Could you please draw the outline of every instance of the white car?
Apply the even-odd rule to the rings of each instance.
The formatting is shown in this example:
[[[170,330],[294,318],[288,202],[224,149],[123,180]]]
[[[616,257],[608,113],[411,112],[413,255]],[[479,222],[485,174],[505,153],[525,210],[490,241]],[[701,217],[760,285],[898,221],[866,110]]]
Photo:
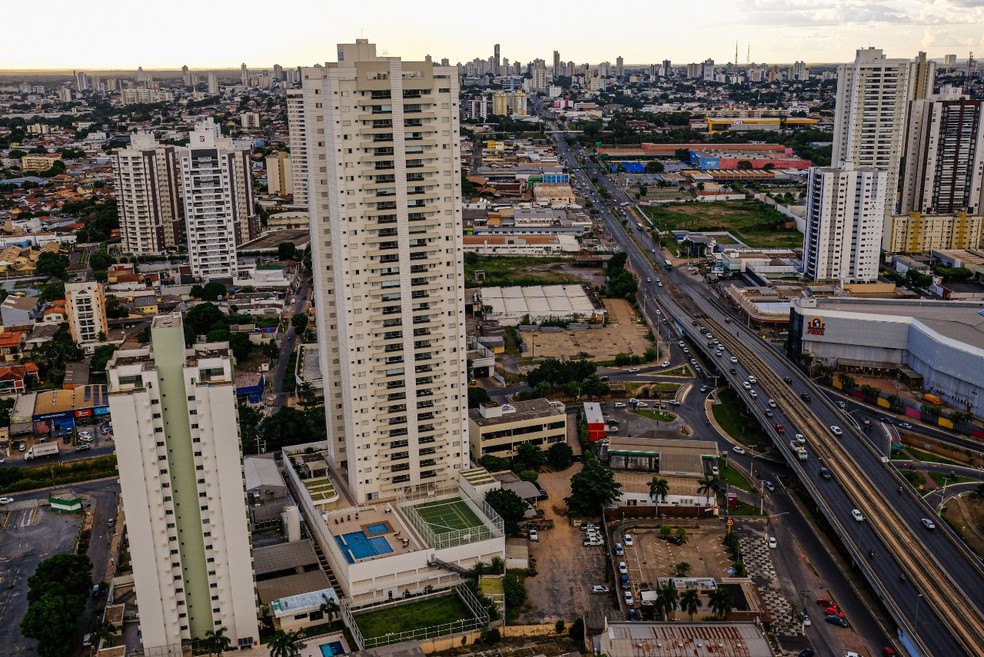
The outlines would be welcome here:
[[[665,361],[661,364],[661,367],[669,367],[671,363],[670,362],[669,360]]]
[[[733,356],[730,359],[731,363],[737,364],[738,362],[738,361],[737,357]]]
[[[628,405],[624,402],[620,401],[616,401],[613,405],[614,408],[626,408],[627,406]]]
[[[829,426],[831,433],[835,436],[841,436],[843,433],[842,429],[838,426],[834,425]]]
[[[602,585],[592,585],[592,594],[606,594],[610,592],[610,588],[606,586]]]
[[[765,480],[765,486],[768,491],[773,492],[775,491],[775,486],[772,482],[767,480],[766,482]]]
[[[530,529],[528,535],[529,541],[534,542],[538,542],[539,538],[538,537],[538,533],[536,529]]]
[[[633,539],[631,535],[629,534],[625,534],[624,537],[624,543],[626,547],[633,547],[634,545]]]
[[[757,380],[755,376],[749,374],[748,381],[753,384],[757,384]]]
[[[618,567],[620,575],[626,575],[628,574],[628,570],[626,562],[622,561],[618,563]]]
[[[717,476],[720,474],[718,466],[712,466],[711,469],[711,473],[713,476]]]
[[[678,346],[683,347],[685,347],[685,343],[683,340],[679,340],[681,341],[678,341]]]
[[[0,505],[5,505],[14,502],[14,498],[10,497],[0,497]]]
[[[640,368],[636,367],[632,367],[634,368],[630,368],[626,371],[629,373],[636,373],[640,372]]]
[[[733,452],[737,454],[742,455],[746,454],[746,450],[745,449],[741,447],[736,445],[732,449]]]
[[[640,401],[636,403],[636,406],[640,408],[645,408],[649,406],[650,405],[646,402],[644,401]]]
[[[775,549],[778,547],[776,538],[770,536],[768,539],[768,547],[771,549]]]
[[[852,509],[851,514],[854,519],[859,522],[860,522],[864,521],[864,517],[860,510],[856,509]]]
[[[631,606],[634,604],[634,600],[632,592],[628,590],[624,590],[624,596],[625,602],[627,606]]]
[[[936,529],[935,523],[931,519],[927,518],[921,518],[921,522],[924,527],[930,530]]]
[[[750,390],[751,388],[751,383],[748,381],[744,381],[742,384],[743,388],[747,390]]]
[[[769,407],[774,408],[778,407],[777,406],[777,402],[776,404],[775,400],[770,398],[768,401],[768,403]]]

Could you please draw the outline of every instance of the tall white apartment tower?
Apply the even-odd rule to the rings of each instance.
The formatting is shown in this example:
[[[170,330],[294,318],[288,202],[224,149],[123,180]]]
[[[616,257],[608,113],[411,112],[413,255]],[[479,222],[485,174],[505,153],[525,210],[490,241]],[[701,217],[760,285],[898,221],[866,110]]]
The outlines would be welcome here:
[[[984,212],[984,123],[982,113],[984,107],[981,100],[972,100],[962,95],[958,89],[946,87],[936,96],[910,102],[900,214],[919,213],[937,215],[965,212],[974,216]]]
[[[290,150],[290,156],[291,176],[293,184],[293,205],[308,207],[308,157],[307,148],[308,144],[307,125],[304,119],[305,99],[305,93],[303,89],[288,89],[287,94],[288,142]]]
[[[163,253],[169,249],[185,245],[185,230],[182,203],[179,191],[179,176],[176,148],[158,143],[152,133],[132,133],[129,147],[117,150],[113,160],[116,193],[121,230],[123,252],[144,255]]]
[[[186,350],[181,314],[156,316],[151,323],[151,347],[117,351],[108,365],[110,407],[117,436],[116,449],[145,655],[180,657],[182,642],[203,638],[207,631],[224,628],[234,647],[250,647],[258,642],[256,603],[240,440],[238,433],[235,373],[228,343],[205,343]]]
[[[887,172],[870,167],[854,168],[849,165],[845,167],[816,168],[810,169],[806,208],[806,228],[803,247],[804,275],[812,281],[836,281],[842,283],[863,283],[877,280],[883,226],[885,219],[885,199],[888,186]]]
[[[404,487],[427,483],[452,483],[468,462],[465,330],[459,138],[458,78],[455,68],[376,55],[375,45],[363,39],[338,46],[338,62],[303,70],[303,116],[308,146],[311,231],[318,328],[325,388],[328,435],[333,464],[345,474],[351,494],[359,503],[392,496]]]
[[[222,137],[218,126],[210,118],[197,124],[191,133],[188,147],[178,149],[183,205],[185,214],[189,257],[193,275],[200,279],[235,278],[238,273],[236,247],[258,235],[258,222],[253,212],[253,194],[248,150],[234,147],[231,139]]]
[[[850,163],[856,167],[875,167],[888,173],[885,203],[886,214],[894,213],[898,200],[898,182],[904,145],[906,120],[909,101],[928,97],[932,94],[935,75],[935,62],[927,60],[925,53],[920,52],[916,60],[886,58],[880,49],[869,48],[856,51],[855,63],[839,65],[832,154],[832,165]]]
[[[69,282],[65,284],[66,310],[70,334],[74,341],[91,350],[94,344],[104,340],[109,331],[108,326],[104,288],[103,284],[93,281]]]

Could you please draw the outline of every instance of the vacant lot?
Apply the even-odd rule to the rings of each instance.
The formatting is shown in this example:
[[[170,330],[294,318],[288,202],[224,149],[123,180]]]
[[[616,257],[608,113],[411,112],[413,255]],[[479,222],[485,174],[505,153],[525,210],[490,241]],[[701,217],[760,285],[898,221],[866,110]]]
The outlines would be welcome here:
[[[743,200],[722,202],[677,204],[663,207],[645,207],[644,211],[652,218],[660,230],[684,229],[702,232],[729,231],[752,247],[801,247],[803,238],[789,220],[770,207],[757,201]]]
[[[634,587],[634,595],[639,596],[639,583],[647,583],[650,588],[656,588],[658,577],[667,577],[675,574],[676,565],[683,562],[690,564],[690,576],[719,578],[725,576],[732,565],[722,541],[727,529],[722,521],[715,520],[702,521],[699,528],[690,527],[690,522],[683,524],[686,529],[686,542],[679,546],[659,538],[660,530],[656,524],[637,526],[626,531],[633,536],[635,546],[625,548],[625,560],[629,570],[630,580]]]
[[[576,284],[582,282],[567,271],[573,259],[567,258],[501,257],[475,256],[470,254],[465,259],[465,287],[525,286],[536,285]],[[476,272],[482,272],[482,276],[476,276]]]
[[[597,361],[612,361],[618,353],[642,355],[653,343],[647,339],[648,329],[639,319],[628,302],[621,300],[605,299],[605,304],[609,317],[609,323],[605,326],[597,329],[569,330],[554,332],[524,332],[520,334],[526,345],[526,353],[537,359],[553,358],[570,359],[584,353],[586,358]]]

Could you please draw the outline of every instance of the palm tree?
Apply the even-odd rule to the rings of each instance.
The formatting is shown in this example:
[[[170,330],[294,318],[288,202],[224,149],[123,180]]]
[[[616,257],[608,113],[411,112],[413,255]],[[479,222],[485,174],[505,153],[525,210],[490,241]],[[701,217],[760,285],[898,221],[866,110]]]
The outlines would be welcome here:
[[[723,588],[716,588],[711,594],[709,598],[709,605],[712,611],[720,620],[724,620],[733,608],[733,603],[729,590]]]
[[[682,577],[686,577],[692,570],[692,565],[687,561],[677,563],[674,567],[677,576]]]
[[[231,639],[224,634],[227,630],[224,626],[216,630],[208,630],[205,634],[204,645],[208,655],[218,657],[223,653],[229,650],[231,646]]]
[[[658,505],[661,500],[664,504],[666,501],[669,489],[669,484],[667,480],[654,476],[651,481],[650,486],[650,497],[657,502],[656,507],[656,513],[658,516]]]
[[[319,607],[319,611],[328,618],[329,623],[333,622],[336,613],[340,612],[340,606],[335,598],[328,598],[326,595],[322,594],[323,602]]]
[[[303,634],[299,631],[285,631],[279,628],[273,636],[270,642],[269,647],[271,657],[297,657],[300,651],[297,645]]]
[[[664,620],[669,620],[669,615],[676,609],[678,597],[678,593],[674,584],[670,581],[661,588],[658,594],[656,606],[662,611]]]
[[[103,642],[110,645],[117,633],[117,628],[110,622],[103,620],[92,633],[92,644],[97,647]]]
[[[679,598],[680,608],[686,612],[689,616],[691,623],[694,615],[702,605],[698,590],[694,588],[688,588]]]
[[[705,494],[706,505],[710,506],[710,493],[715,490],[715,478],[708,476],[706,476],[699,480],[698,494]]]

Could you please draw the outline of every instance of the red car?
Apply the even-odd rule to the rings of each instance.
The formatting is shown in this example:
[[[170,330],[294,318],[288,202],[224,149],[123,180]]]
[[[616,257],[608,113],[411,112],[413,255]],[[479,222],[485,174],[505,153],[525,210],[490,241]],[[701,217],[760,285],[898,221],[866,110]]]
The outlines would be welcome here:
[[[829,598],[818,598],[816,601],[817,605],[823,607],[829,607],[834,602]]]
[[[775,427],[778,433],[780,434],[784,434],[785,429],[782,423],[776,423]]]

